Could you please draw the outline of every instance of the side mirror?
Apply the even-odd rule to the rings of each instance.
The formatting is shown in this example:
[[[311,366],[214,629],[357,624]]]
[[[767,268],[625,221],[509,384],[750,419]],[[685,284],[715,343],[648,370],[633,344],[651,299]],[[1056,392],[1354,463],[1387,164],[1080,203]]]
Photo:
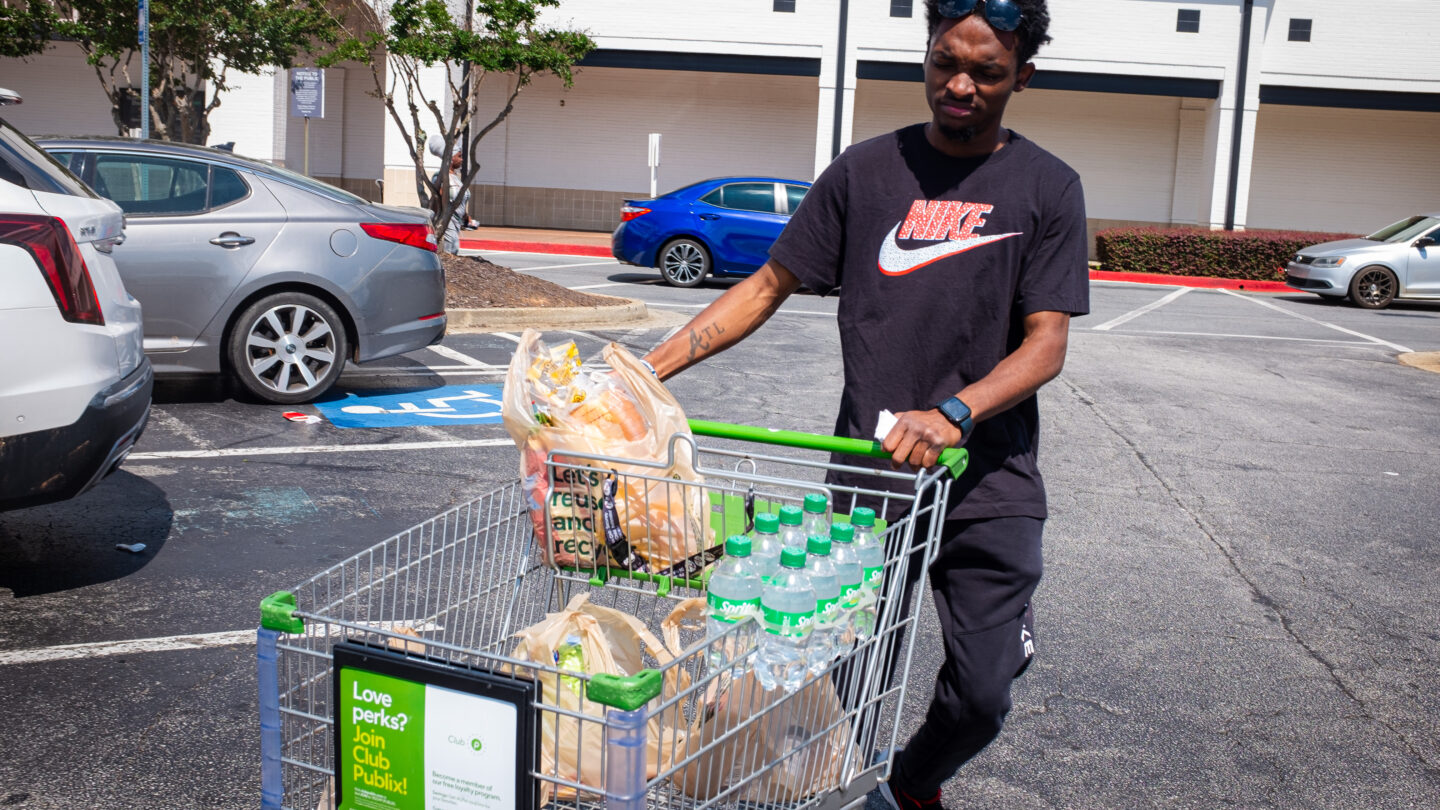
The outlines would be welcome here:
[[[1429,236],[1424,236],[1419,238],[1412,243],[1412,247],[1421,249],[1436,245],[1436,239]]]

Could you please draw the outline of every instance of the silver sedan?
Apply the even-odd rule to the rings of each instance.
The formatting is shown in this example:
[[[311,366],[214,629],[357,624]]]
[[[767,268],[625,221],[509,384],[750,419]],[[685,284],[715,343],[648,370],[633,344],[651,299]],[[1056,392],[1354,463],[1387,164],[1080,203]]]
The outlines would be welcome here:
[[[41,144],[103,196],[117,202],[127,215],[126,239],[112,253],[126,287],[143,305],[144,346],[157,374],[228,374],[250,394],[265,401],[290,404],[310,401],[324,394],[339,377],[347,359],[360,364],[440,342],[445,333],[444,278],[426,211],[380,205],[293,172],[219,150],[162,142],[88,138],[40,140]]]
[[[1375,309],[1386,307],[1395,299],[1440,299],[1440,213],[1408,217],[1364,238],[1343,240],[1308,247],[1292,258],[1285,270],[1287,285],[1337,301],[1348,297],[1358,306]]]

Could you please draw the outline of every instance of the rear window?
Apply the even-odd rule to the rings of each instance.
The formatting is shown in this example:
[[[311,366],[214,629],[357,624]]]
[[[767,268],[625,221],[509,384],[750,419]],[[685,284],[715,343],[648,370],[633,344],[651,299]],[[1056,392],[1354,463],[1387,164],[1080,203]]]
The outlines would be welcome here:
[[[33,191],[95,198],[98,196],[64,166],[12,126],[0,118],[0,179]]]

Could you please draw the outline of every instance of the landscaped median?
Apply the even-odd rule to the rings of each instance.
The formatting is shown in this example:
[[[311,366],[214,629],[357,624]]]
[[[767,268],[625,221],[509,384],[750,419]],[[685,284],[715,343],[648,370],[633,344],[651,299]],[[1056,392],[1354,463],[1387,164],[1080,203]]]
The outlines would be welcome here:
[[[634,324],[648,319],[649,313],[643,301],[576,291],[530,275],[519,273],[477,257],[441,254],[446,274],[447,329],[452,332],[521,330],[527,327],[589,329]]]
[[[1284,269],[1292,257],[1308,246],[1354,237],[1350,234],[1291,231],[1217,231],[1188,228],[1132,228],[1105,229],[1096,233],[1096,251],[1100,266],[1090,274],[1092,279],[1128,281],[1196,287],[1271,292],[1291,290],[1284,282]]]

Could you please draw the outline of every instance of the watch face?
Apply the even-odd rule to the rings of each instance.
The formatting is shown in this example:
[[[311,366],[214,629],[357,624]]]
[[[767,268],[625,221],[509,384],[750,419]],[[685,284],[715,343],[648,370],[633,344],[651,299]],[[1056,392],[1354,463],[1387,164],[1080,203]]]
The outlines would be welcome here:
[[[953,423],[959,424],[961,422],[970,417],[970,409],[962,402],[956,398],[952,397],[940,402],[939,408],[943,415]]]

